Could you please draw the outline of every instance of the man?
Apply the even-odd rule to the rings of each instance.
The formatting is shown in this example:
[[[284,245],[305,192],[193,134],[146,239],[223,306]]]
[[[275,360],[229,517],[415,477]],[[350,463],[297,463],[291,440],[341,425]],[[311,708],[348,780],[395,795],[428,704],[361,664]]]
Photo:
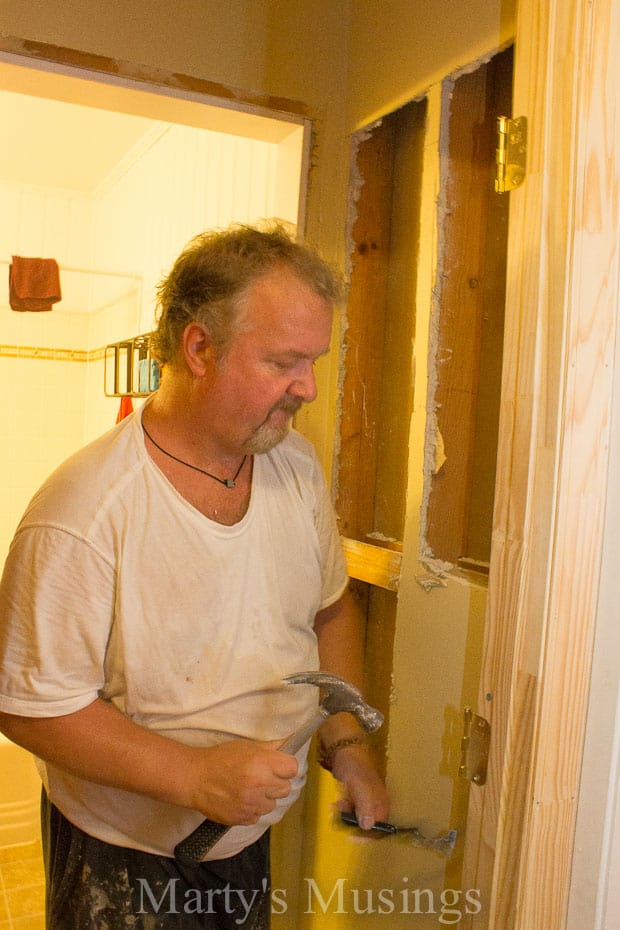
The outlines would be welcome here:
[[[162,384],[142,409],[65,463],[35,495],[16,533],[0,587],[0,728],[44,761],[48,888],[48,929],[69,930],[110,927],[165,928],[268,927],[268,829],[298,796],[305,777],[307,747],[295,757],[276,751],[283,739],[309,716],[317,700],[314,687],[282,685],[284,675],[321,667],[359,684],[362,663],[360,623],[347,590],[345,566],[326,485],[309,444],[289,428],[293,413],[317,394],[313,366],[329,347],[337,287],[325,263],[278,228],[268,230],[239,227],[198,237],[185,250],[160,288],[155,350],[162,366]],[[387,814],[386,793],[356,721],[343,713],[326,720],[321,733],[324,757],[343,787],[344,803],[367,828]],[[205,817],[232,826],[201,863],[189,869],[173,859],[173,850]]]

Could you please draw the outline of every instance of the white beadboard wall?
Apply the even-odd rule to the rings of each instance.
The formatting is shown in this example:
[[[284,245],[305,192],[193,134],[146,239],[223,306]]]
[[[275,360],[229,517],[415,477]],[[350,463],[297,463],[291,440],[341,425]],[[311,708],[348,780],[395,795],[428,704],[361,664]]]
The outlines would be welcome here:
[[[116,178],[102,190],[95,205],[92,261],[100,267],[130,269],[140,269],[144,274],[144,283],[141,328],[147,331],[152,327],[155,287],[176,256],[191,237],[206,228],[226,226],[232,221],[253,222],[273,215],[276,201],[273,167],[277,162],[278,148],[276,144],[173,125],[164,128],[138,161],[120,170]]]
[[[0,287],[0,389],[3,398],[0,431],[3,448],[9,450],[0,463],[0,567],[26,503],[46,476],[72,452],[114,424],[119,402],[103,394],[103,361],[92,356],[106,344],[152,329],[156,285],[187,241],[203,229],[275,216],[297,222],[303,130],[296,126],[282,143],[271,143],[174,125],[158,124],[92,196],[34,186],[16,187],[0,181],[0,275],[5,281]],[[47,313],[16,313],[8,307],[8,263],[12,255],[55,257],[60,264],[64,300]],[[97,275],[89,278],[62,267],[125,272],[140,278]]]

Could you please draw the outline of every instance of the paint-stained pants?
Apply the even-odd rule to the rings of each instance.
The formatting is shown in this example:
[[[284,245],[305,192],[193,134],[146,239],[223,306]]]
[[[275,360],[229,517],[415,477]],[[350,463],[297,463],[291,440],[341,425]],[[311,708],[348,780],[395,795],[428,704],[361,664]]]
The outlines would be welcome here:
[[[44,792],[42,802],[42,829],[47,889],[46,913],[48,930],[241,930],[268,930],[270,921],[269,839],[268,833],[237,856],[185,868],[174,859],[110,845],[93,838],[70,823],[47,799]]]

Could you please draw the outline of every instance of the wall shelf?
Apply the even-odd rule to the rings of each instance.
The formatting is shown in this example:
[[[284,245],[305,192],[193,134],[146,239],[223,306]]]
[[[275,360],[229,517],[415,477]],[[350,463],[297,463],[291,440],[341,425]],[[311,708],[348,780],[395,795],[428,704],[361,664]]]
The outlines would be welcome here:
[[[147,333],[125,340],[107,345],[104,352],[104,392],[107,397],[146,397],[158,388],[160,379],[160,368],[158,362],[151,356],[151,334]]]

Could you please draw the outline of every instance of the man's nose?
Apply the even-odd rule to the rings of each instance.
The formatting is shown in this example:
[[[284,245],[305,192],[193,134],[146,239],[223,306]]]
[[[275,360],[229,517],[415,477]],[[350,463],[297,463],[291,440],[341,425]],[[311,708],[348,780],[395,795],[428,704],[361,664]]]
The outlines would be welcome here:
[[[289,393],[300,398],[306,403],[313,401],[317,395],[317,388],[315,375],[313,366],[310,362],[303,366],[303,370],[296,372],[296,376],[289,387]]]

